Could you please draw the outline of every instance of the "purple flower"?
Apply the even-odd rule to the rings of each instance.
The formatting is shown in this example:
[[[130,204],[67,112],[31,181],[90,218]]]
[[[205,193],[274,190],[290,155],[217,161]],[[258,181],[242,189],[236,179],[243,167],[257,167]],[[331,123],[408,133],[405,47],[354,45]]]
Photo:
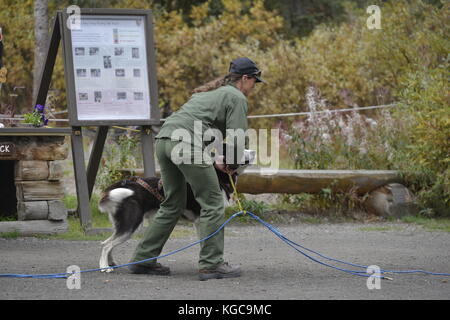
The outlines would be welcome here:
[[[44,126],[46,126],[48,123],[49,119],[48,119],[43,115],[45,114],[42,114],[41,121],[42,121]]]
[[[45,106],[38,104],[33,108],[37,111],[37,112],[42,113],[44,112]]]

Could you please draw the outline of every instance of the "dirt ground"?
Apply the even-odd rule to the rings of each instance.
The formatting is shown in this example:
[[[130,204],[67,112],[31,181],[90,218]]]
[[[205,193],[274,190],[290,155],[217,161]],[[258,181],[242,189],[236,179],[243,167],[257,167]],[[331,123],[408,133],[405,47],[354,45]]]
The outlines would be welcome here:
[[[236,300],[247,299],[255,300],[354,299],[368,300],[379,299],[450,299],[450,277],[415,274],[393,274],[394,281],[381,280],[379,289],[368,290],[366,278],[352,275],[326,267],[308,259],[281,241],[272,233],[261,225],[238,225],[233,223],[226,228],[226,260],[233,264],[240,264],[243,271],[242,277],[234,279],[211,280],[200,283],[197,278],[197,268],[198,246],[160,260],[162,264],[169,266],[172,272],[172,276],[151,276],[130,274],[126,268],[121,268],[112,273],[89,272],[81,274],[80,289],[68,289],[65,279],[32,279],[0,278],[0,299],[86,299],[205,300],[228,299]],[[404,223],[378,222],[369,224],[355,223],[281,225],[277,228],[290,239],[331,257],[366,265],[376,265],[386,269],[420,269],[436,272],[450,272],[450,232],[427,231],[418,226]],[[101,248],[100,241],[79,241],[49,240],[34,238],[18,238],[14,239],[0,239],[0,273],[19,273],[30,274],[66,272],[68,266],[77,265],[83,270],[97,267]],[[177,236],[168,240],[164,253],[182,247],[196,240],[195,234],[189,226],[177,226]],[[127,263],[138,240],[131,240],[114,251],[117,263]]]

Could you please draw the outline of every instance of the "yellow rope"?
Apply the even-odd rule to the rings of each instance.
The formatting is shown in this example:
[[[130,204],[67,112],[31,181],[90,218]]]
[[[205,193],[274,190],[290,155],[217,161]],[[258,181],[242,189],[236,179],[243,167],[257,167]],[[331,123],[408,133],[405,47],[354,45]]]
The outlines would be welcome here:
[[[235,186],[233,179],[231,174],[228,173],[229,178],[233,189],[234,195],[235,193],[236,200],[238,204],[239,209],[245,216],[246,212],[243,208],[239,199],[236,187]]]

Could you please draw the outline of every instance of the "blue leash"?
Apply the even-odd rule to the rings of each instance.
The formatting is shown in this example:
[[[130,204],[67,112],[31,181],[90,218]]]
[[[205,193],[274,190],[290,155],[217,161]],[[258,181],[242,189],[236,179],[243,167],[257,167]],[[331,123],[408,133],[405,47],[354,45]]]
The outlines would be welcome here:
[[[329,257],[318,252],[307,248],[287,238],[273,226],[249,211],[239,211],[226,220],[216,231],[206,237],[181,248],[174,250],[162,255],[134,262],[108,267],[108,269],[114,269],[150,261],[170,256],[177,253],[185,250],[200,243],[205,241],[214,236],[220,231],[232,220],[238,216],[246,214],[263,225],[273,233],[280,239],[295,250],[311,260],[327,267],[354,275],[364,277],[375,277],[383,279],[392,280],[392,279],[383,275],[370,275],[364,270],[367,270],[368,266],[347,262]],[[75,273],[54,273],[52,274],[0,274],[0,277],[9,278],[28,278],[39,279],[62,278],[67,278]],[[450,276],[450,273],[443,273],[431,272],[423,270],[405,270],[401,271],[380,269],[380,274],[393,273],[401,274],[402,273],[419,273],[440,276]],[[362,270],[345,269],[326,263],[315,258],[302,251],[301,249],[308,251],[324,259],[362,269]],[[95,272],[104,270],[104,268],[81,270],[79,273]]]

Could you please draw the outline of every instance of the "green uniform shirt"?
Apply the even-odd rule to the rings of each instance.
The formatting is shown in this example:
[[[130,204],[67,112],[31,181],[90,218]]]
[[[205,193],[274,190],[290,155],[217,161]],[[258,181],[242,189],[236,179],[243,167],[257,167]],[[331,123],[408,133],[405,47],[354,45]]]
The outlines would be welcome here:
[[[247,116],[248,108],[246,96],[238,89],[232,85],[227,85],[211,91],[193,94],[189,100],[176,112],[166,119],[157,137],[161,138],[165,137],[174,140],[182,140],[191,144],[196,149],[200,148],[203,150],[208,141],[202,141],[203,134],[209,129],[219,130],[223,138],[227,138],[227,129],[241,129],[244,133],[247,129]],[[235,145],[237,154],[236,159],[241,159],[242,153],[244,146],[241,142],[245,144],[245,140],[235,139]],[[189,133],[189,136],[181,135],[181,133]],[[228,137],[227,142],[231,142]]]

